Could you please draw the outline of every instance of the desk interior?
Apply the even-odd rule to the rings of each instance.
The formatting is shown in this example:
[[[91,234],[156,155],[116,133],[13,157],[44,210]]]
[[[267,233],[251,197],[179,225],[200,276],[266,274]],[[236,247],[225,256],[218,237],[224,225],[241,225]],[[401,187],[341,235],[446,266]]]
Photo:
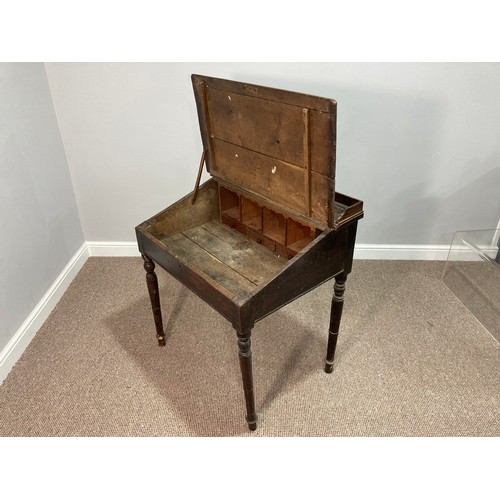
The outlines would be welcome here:
[[[217,220],[213,220],[196,227],[184,230],[178,233],[161,239],[162,243],[168,248],[169,252],[182,262],[195,267],[230,292],[234,296],[241,292],[250,292],[279,273],[289,260],[278,255]]]

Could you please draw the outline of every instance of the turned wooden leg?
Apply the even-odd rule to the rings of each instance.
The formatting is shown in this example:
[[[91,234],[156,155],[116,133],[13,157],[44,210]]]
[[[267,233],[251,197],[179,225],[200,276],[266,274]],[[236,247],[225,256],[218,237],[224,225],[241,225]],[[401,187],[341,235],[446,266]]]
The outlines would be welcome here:
[[[244,393],[245,397],[247,413],[246,419],[250,430],[255,430],[257,426],[257,418],[255,408],[252,368],[251,343],[250,337],[251,333],[250,328],[241,332],[237,331],[239,352],[239,359],[242,376]]]
[[[329,332],[328,341],[327,353],[325,365],[325,372],[330,374],[333,370],[333,364],[339,329],[343,307],[346,276],[344,273],[335,277],[334,294],[332,300]]]
[[[165,346],[165,338],[163,328],[161,311],[157,276],[154,270],[155,268],[155,264],[151,258],[146,255],[142,254],[142,257],[144,261],[144,267],[146,271],[146,279],[150,298],[153,312],[156,329],[158,342],[160,346]]]

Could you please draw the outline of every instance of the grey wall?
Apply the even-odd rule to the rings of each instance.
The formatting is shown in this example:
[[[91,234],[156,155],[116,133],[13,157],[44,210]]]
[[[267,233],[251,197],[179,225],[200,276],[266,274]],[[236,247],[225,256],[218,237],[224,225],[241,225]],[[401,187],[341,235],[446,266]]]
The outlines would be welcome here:
[[[73,181],[86,240],[134,241],[133,227],[191,190],[195,179],[201,149],[196,112],[189,77],[191,73],[200,73],[267,85],[335,98],[338,102],[338,190],[365,200],[366,217],[360,225],[358,243],[373,244],[448,244],[453,232],[462,229],[495,227],[500,217],[500,98],[500,64],[282,63],[222,63],[52,64],[46,65]]]
[[[84,241],[68,167],[43,63],[0,63],[0,223],[1,227],[0,248],[0,352],[28,316]]]

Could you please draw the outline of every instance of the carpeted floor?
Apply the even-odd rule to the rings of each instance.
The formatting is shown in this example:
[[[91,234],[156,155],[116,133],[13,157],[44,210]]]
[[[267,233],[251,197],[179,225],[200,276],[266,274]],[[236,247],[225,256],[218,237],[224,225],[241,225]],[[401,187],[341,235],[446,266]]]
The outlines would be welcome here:
[[[347,283],[344,312],[333,374],[323,372],[333,282],[329,282],[256,324],[252,338],[258,429],[253,433],[247,430],[235,335],[228,321],[158,268],[165,326],[168,332],[166,348],[157,346],[142,262],[140,258],[90,258],[0,389],[0,436],[463,436],[500,436],[500,346],[441,281],[443,262],[357,261]]]

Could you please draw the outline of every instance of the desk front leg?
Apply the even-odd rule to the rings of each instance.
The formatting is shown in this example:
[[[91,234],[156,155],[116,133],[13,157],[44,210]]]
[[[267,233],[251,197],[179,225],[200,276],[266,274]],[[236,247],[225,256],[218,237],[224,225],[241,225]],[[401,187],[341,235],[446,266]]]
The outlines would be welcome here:
[[[257,418],[255,406],[253,383],[252,364],[251,342],[250,337],[251,333],[251,329],[244,329],[241,331],[237,331],[239,354],[239,359],[242,377],[247,413],[246,419],[250,430],[256,430],[257,424]]]
[[[144,254],[141,255],[144,261],[144,267],[146,271],[146,279],[155,323],[157,340],[160,346],[165,346],[165,338],[162,321],[158,283],[157,276],[154,270],[155,268],[155,263],[151,258]]]

